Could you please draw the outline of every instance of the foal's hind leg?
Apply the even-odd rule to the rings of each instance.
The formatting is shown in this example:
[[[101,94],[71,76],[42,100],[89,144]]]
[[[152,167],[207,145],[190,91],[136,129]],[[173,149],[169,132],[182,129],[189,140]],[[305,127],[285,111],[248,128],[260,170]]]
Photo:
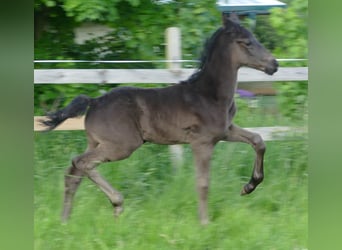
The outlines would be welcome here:
[[[114,208],[114,216],[116,217],[121,213],[123,212],[123,198],[122,194],[113,188],[95,169],[87,170],[87,174],[90,179],[106,194]]]
[[[96,166],[103,162],[106,162],[120,160],[128,157],[137,147],[133,148],[130,150],[123,150],[122,144],[119,150],[118,145],[106,143],[107,144],[103,143],[98,145],[95,149],[90,150],[79,156],[73,159],[73,163],[76,168],[84,172],[87,177],[91,180],[104,192],[111,202],[114,207],[114,215],[116,216],[120,214],[123,210],[122,206],[123,202],[123,196],[106,181],[95,169]]]
[[[233,124],[230,127],[225,139],[227,141],[240,142],[244,142],[250,144],[254,149],[256,153],[256,158],[254,164],[253,172],[251,178],[247,184],[242,188],[241,195],[249,194],[249,193],[253,192],[256,187],[261,183],[264,177],[263,164],[264,154],[266,150],[266,147],[264,142],[260,135],[241,128]]]
[[[83,178],[84,174],[83,170],[78,169],[74,166],[71,166],[66,170],[65,175],[65,184],[64,203],[64,207],[62,215],[62,221],[67,221],[69,217],[71,212],[73,199],[76,191],[80,184]]]
[[[72,207],[74,196],[85,174],[81,169],[76,168],[74,164],[72,164],[72,166],[67,169],[65,173],[65,181],[64,202],[64,206],[62,214],[62,221],[66,222],[69,219],[72,208]],[[86,152],[94,148],[99,144],[90,138],[88,138],[88,147]]]

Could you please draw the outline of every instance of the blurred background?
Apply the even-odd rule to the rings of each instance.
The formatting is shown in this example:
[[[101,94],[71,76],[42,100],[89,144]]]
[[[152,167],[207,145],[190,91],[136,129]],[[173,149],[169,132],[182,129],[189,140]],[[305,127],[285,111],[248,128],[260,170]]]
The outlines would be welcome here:
[[[111,206],[102,193],[88,180],[84,180],[76,196],[73,214],[69,223],[65,225],[59,221],[62,207],[64,171],[73,157],[83,152],[86,146],[84,131],[54,131],[50,133],[35,132],[34,194],[35,228],[35,249],[307,249],[307,133],[286,136],[280,139],[268,140],[265,158],[265,180],[251,196],[240,198],[239,193],[244,183],[248,181],[253,167],[254,151],[247,144],[219,143],[216,148],[212,163],[209,212],[212,223],[203,229],[197,221],[197,197],[195,190],[192,156],[189,146],[182,146],[182,160],[176,164],[167,146],[147,144],[140,148],[128,159],[119,162],[104,164],[99,167],[100,172],[125,196],[125,212],[117,222],[113,220]],[[34,69],[166,69],[166,63],[161,61],[166,59],[165,30],[169,27],[178,27],[181,31],[182,68],[196,68],[205,41],[221,24],[221,14],[215,1],[173,0],[165,1],[149,0],[35,0],[34,11],[34,60],[62,60],[54,63],[35,62]],[[268,82],[240,83],[236,98],[238,109],[234,122],[242,127],[263,127],[286,126],[296,128],[307,128],[308,82]],[[282,0],[288,7],[271,9],[269,15],[256,15],[255,26],[249,18],[241,18],[242,25],[252,29],[258,40],[278,58],[287,59],[308,59],[307,32],[308,0]],[[95,97],[121,84],[81,84],[71,82],[67,84],[34,84],[34,115],[38,116],[64,106],[80,93]],[[72,62],[72,60],[98,61],[103,60],[143,60],[149,62],[127,63]],[[280,67],[298,67],[307,66],[307,61],[280,61]],[[162,82],[158,84],[129,84],[144,87],[167,86]]]

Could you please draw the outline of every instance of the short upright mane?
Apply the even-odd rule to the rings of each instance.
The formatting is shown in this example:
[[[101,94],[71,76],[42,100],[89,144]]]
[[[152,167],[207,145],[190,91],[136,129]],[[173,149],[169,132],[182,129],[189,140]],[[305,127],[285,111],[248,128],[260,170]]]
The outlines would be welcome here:
[[[214,32],[212,36],[205,41],[204,48],[201,55],[198,68],[197,68],[196,72],[191,75],[188,79],[181,82],[182,83],[190,83],[197,79],[205,67],[206,62],[210,59],[213,49],[215,46],[217,39],[217,38],[224,28],[222,27],[220,27]]]
[[[223,28],[222,27],[218,29],[217,29],[212,36],[205,41],[204,48],[201,55],[199,68],[197,69],[203,69],[207,60],[210,60],[211,55],[216,43],[218,35],[222,32]]]
[[[240,24],[230,20],[226,20],[223,27],[218,28],[209,39],[206,40],[203,51],[201,55],[199,65],[197,69],[187,80],[181,81],[181,83],[191,83],[198,79],[198,78],[201,74],[205,68],[207,63],[211,58],[214,49],[217,45],[218,38],[221,33],[224,32],[228,34],[243,34],[247,36],[248,36],[249,31],[242,26]]]

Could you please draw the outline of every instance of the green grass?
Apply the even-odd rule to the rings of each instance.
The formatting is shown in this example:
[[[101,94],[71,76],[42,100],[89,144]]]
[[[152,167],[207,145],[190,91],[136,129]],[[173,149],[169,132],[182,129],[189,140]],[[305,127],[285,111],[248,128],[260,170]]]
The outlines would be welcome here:
[[[58,132],[35,133],[34,198],[34,249],[50,250],[69,250],[144,249],[175,249],[204,250],[208,249],[237,250],[259,249],[264,250],[291,250],[308,248],[307,223],[307,185],[308,181],[307,170],[306,141],[289,141],[267,142],[267,150],[265,158],[265,179],[255,192],[242,198],[239,194],[242,187],[248,180],[252,172],[254,153],[249,145],[234,143],[220,143],[216,146],[211,167],[211,183],[209,197],[209,215],[212,222],[206,226],[200,226],[197,216],[197,196],[195,189],[191,150],[188,146],[184,147],[184,165],[178,169],[174,169],[171,164],[167,146],[147,144],[140,148],[128,159],[119,162],[102,164],[98,169],[125,197],[125,211],[119,219],[114,219],[112,207],[103,193],[87,179],[83,181],[75,198],[74,210],[68,223],[64,224],[60,222],[63,194],[63,173],[70,164],[71,158],[83,151],[86,145],[83,131],[70,131]]]

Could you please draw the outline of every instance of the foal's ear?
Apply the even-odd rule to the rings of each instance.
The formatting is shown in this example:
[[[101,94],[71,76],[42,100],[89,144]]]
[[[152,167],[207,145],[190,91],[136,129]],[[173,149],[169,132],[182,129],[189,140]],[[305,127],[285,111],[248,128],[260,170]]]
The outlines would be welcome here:
[[[227,32],[231,32],[235,30],[236,24],[240,23],[239,22],[239,19],[237,14],[236,13],[232,13],[228,14],[227,13],[223,13],[222,16],[222,20],[223,26]]]

